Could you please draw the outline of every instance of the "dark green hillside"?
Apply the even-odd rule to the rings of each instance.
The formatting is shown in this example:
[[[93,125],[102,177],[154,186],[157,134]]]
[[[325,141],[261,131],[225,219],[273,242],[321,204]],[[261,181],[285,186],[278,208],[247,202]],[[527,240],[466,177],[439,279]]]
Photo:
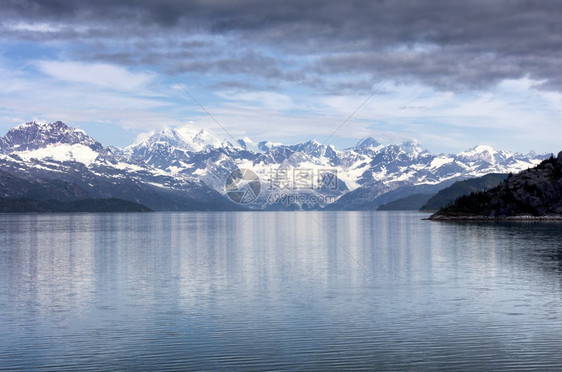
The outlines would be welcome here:
[[[551,217],[555,218],[562,217],[562,151],[557,158],[551,157],[535,167],[509,177],[498,186],[485,192],[472,193],[456,200],[453,205],[442,209],[433,215],[430,219],[467,218],[481,217],[486,218],[501,218],[517,216]]]
[[[420,210],[425,211],[436,211],[453,203],[457,198],[474,192],[485,191],[497,186],[507,178],[508,174],[502,174],[492,173],[487,175],[480,177],[456,182],[452,185],[438,192],[428,200],[425,204],[421,206]]]
[[[428,201],[428,199],[434,194],[413,194],[400,199],[389,202],[378,207],[377,210],[383,211],[396,210],[417,210]]]

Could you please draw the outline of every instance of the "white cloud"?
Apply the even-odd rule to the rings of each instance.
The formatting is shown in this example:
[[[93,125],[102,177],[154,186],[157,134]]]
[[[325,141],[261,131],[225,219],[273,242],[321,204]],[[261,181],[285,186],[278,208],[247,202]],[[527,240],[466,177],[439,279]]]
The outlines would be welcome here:
[[[108,64],[103,64],[99,63],[93,64],[71,61],[55,61],[41,60],[35,62],[41,72],[54,78],[65,82],[92,85],[98,87],[120,90],[135,91],[143,88],[153,80],[153,74],[145,72],[131,72],[124,68]]]
[[[61,30],[60,25],[55,25],[48,23],[36,23],[20,22],[15,23],[11,23],[4,26],[9,30],[16,31],[27,31],[45,33],[53,32],[57,32]]]
[[[220,97],[232,101],[238,101],[267,109],[278,111],[284,111],[297,108],[297,105],[293,102],[292,98],[287,95],[274,92],[263,91],[245,92],[224,91],[216,94]]]

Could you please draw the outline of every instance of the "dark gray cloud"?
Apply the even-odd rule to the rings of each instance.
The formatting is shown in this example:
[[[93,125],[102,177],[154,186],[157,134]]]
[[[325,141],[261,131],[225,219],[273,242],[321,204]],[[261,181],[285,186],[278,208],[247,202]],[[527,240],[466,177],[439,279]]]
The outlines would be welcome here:
[[[363,93],[394,70],[409,54],[413,54],[410,61],[396,78],[400,83],[417,82],[442,90],[485,89],[507,79],[527,76],[543,82],[539,88],[562,91],[562,79],[559,73],[559,62],[562,58],[562,1],[309,1],[229,1],[225,0],[199,1],[85,1],[19,0],[5,2],[0,10],[2,25],[2,38],[47,41],[79,40],[76,52],[81,58],[102,60],[129,65],[149,63],[146,50],[163,60],[176,73],[182,72],[247,76],[271,84],[301,84],[331,92],[340,90],[357,89],[358,93]],[[58,27],[50,32],[41,32],[12,27],[18,22],[45,23]],[[349,82],[333,79],[339,75],[345,76]]]

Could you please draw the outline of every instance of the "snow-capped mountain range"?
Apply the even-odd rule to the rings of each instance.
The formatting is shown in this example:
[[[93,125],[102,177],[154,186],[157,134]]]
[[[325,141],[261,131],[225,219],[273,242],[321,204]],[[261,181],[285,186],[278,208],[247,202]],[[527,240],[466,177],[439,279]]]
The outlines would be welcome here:
[[[384,145],[372,138],[364,138],[354,147],[342,150],[313,140],[293,145],[265,142],[257,143],[248,138],[230,142],[206,130],[192,127],[168,128],[144,134],[133,144],[123,149],[110,146],[104,146],[81,130],[72,128],[59,121],[53,123],[28,122],[11,129],[4,137],[0,137],[0,196],[69,200],[87,197],[112,197],[135,201],[157,210],[220,209],[319,209],[327,206],[331,209],[354,209],[373,208],[394,195],[400,197],[419,189],[439,190],[458,180],[493,173],[515,173],[533,166],[551,154],[522,154],[496,150],[489,146],[480,145],[454,155],[432,154],[414,140],[400,144]],[[236,204],[229,199],[225,189],[226,178],[236,169],[248,169],[255,173],[262,185],[259,197],[248,204]]]

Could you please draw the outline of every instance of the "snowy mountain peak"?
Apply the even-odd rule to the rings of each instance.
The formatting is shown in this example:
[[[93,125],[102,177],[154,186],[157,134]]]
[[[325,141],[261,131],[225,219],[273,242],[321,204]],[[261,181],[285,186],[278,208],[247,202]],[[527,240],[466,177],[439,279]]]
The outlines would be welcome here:
[[[202,128],[192,139],[192,143],[200,150],[211,148],[216,148],[225,147],[232,144],[227,141],[216,136],[212,133]]]
[[[153,131],[139,135],[136,142],[126,149],[136,152],[140,150],[155,147],[168,147],[193,152],[198,152],[208,149],[233,146],[231,143],[215,135],[211,132],[205,129],[194,128],[193,126],[184,126],[176,128],[171,128],[167,127],[157,131]]]
[[[75,145],[83,145],[95,151],[101,150],[103,146],[91,137],[90,137],[82,130],[70,127],[60,121],[49,123],[41,123],[33,121],[22,124],[10,130],[3,139],[3,152],[8,152],[34,150],[39,149],[58,144]]]
[[[362,139],[356,144],[355,148],[360,148],[377,147],[381,145],[377,140],[371,137],[367,137]]]
[[[335,151],[333,147],[322,144],[315,139],[302,143],[300,143],[295,145],[287,146],[290,149],[296,152],[301,152],[311,156],[319,158],[327,155],[329,156],[335,154]]]
[[[304,147],[313,148],[325,147],[325,145],[321,144],[321,143],[314,139],[298,144]]]
[[[258,149],[261,151],[266,152],[272,149],[272,148],[282,146],[282,145],[283,144],[274,142],[268,141],[262,141],[258,143]]]
[[[490,153],[492,154],[498,152],[492,146],[486,145],[479,145],[472,147],[460,153],[459,155],[464,155],[469,156],[477,154]]]
[[[251,151],[257,153],[261,151],[258,144],[248,137],[244,137],[242,138],[237,140],[237,143],[245,150]]]
[[[487,145],[477,145],[457,154],[458,157],[464,159],[472,161],[478,160],[485,161],[489,163],[494,163],[501,158],[503,159],[511,157],[513,154],[508,153],[503,151],[498,151],[491,146]]]
[[[147,142],[150,143],[166,142],[167,143],[178,143],[182,142],[182,136],[177,132],[173,129],[169,128],[165,128],[159,132],[155,132],[148,138]]]
[[[424,147],[416,140],[414,139],[403,142],[400,146],[408,152],[417,155],[425,151]]]

